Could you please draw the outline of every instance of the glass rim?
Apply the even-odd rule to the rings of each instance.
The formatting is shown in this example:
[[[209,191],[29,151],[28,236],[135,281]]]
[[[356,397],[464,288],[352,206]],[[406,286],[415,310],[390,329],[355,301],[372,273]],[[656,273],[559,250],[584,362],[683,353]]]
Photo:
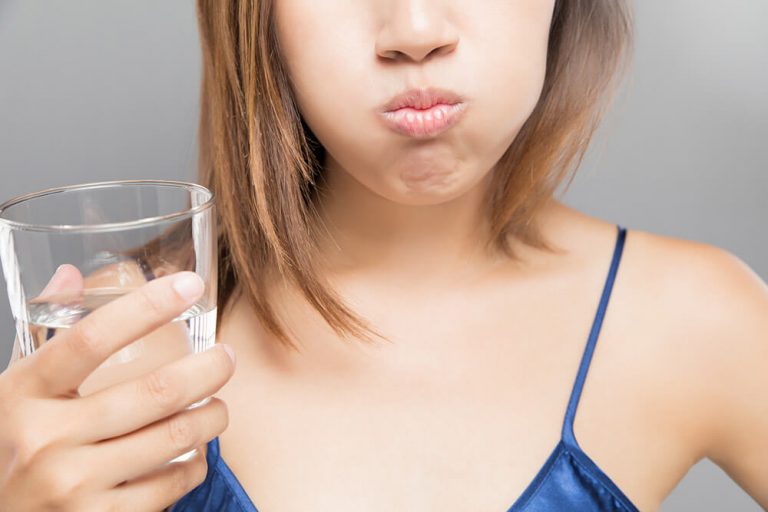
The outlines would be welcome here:
[[[14,197],[0,204],[0,226],[5,225],[16,230],[27,231],[52,232],[58,233],[63,232],[77,233],[82,232],[98,232],[139,227],[174,220],[188,218],[213,207],[215,194],[207,188],[196,183],[174,180],[142,179],[140,180],[120,180],[96,182],[55,187]],[[53,194],[93,189],[108,188],[116,188],[123,185],[156,186],[174,187],[194,191],[202,192],[208,195],[204,202],[196,206],[164,215],[144,218],[131,221],[91,224],[41,224],[22,222],[3,218],[3,213],[10,208],[27,201]]]

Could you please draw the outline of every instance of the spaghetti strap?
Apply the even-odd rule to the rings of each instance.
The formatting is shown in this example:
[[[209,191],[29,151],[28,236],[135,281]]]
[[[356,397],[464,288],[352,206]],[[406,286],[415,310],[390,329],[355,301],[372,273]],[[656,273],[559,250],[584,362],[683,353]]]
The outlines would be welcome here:
[[[617,233],[613,256],[597,310],[581,360],[568,404],[562,427],[562,439],[566,444],[580,449],[579,445],[574,436],[573,425],[576,411],[588,370],[606,311],[621,257],[626,236],[626,229],[617,224]]]
[[[597,511],[636,512],[640,511],[612,479],[585,453],[580,449],[573,436],[572,426],[573,418],[590,359],[605,311],[621,253],[625,231],[618,225],[619,234],[609,273],[592,329],[571,396],[563,429],[563,435],[533,478],[508,509],[507,512],[566,510],[570,512],[593,512]],[[254,503],[225,460],[221,452],[218,436],[208,443],[208,471],[205,481],[182,498],[170,511],[177,512],[193,512],[212,510],[223,512],[259,512]]]

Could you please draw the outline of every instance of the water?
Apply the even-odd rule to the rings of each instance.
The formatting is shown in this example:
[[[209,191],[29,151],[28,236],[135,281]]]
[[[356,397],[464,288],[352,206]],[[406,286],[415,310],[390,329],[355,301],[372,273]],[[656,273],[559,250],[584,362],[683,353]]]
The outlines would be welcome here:
[[[170,322],[115,352],[87,377],[77,391],[84,396],[119,383],[138,378],[159,367],[192,353],[205,351],[214,345],[217,314],[217,308],[208,308],[198,302]],[[29,317],[28,331],[35,350],[47,342],[61,329],[67,329],[102,306],[125,294],[126,290],[118,291],[111,289],[96,289],[87,291],[75,300],[61,296],[50,296],[45,302],[29,301],[26,305]],[[195,455],[195,449],[174,459],[170,462],[184,461]],[[188,410],[206,404],[211,399],[207,397],[189,405]]]
[[[64,329],[68,328],[100,307],[128,293],[124,290],[107,289],[87,289],[83,295],[74,299],[70,297],[59,295],[48,296],[48,301],[28,301],[26,305],[29,317],[29,329],[35,350],[39,348],[53,336],[57,329]],[[187,333],[190,352],[198,353],[212,347],[215,341],[215,332],[217,311],[215,307],[211,309],[206,308],[203,304],[198,303],[193,305],[171,322],[183,324]]]

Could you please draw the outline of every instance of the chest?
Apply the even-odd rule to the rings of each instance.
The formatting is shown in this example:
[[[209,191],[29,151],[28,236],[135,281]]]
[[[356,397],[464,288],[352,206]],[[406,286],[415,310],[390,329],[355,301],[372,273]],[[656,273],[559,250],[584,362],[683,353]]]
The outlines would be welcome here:
[[[222,456],[260,511],[329,510],[340,511],[379,510],[490,510],[506,511],[534,478],[558,440],[563,416],[583,344],[555,336],[541,341],[536,350],[524,349],[522,343],[477,342],[474,350],[455,352],[386,346],[374,351],[266,368],[260,360],[246,357],[239,348],[237,373],[218,395],[228,403],[231,425],[220,437]],[[589,435],[607,437],[615,426],[587,418],[583,420],[595,424]],[[444,346],[461,345],[460,339],[444,339]],[[612,404],[602,403],[594,411],[608,410]]]
[[[500,303],[469,301],[464,309],[442,310],[439,321],[419,310],[395,320],[384,316],[374,319],[395,339],[373,345],[331,337],[310,328],[312,321],[297,322],[299,339],[306,340],[300,353],[285,352],[245,317],[232,316],[220,338],[235,346],[239,359],[234,377],[216,394],[228,404],[231,424],[220,436],[221,455],[260,512],[317,510],[350,511],[432,510],[451,511],[482,510],[505,512],[533,481],[560,438],[564,415],[594,314],[592,301],[515,308],[514,300]],[[615,311],[600,336],[573,428],[582,447],[643,510],[654,510],[670,486],[686,472],[685,455],[674,433],[660,429],[659,406],[646,394],[648,373],[629,371],[631,347],[641,341],[642,333]],[[638,478],[645,473],[655,475],[651,481]]]
[[[345,380],[329,376],[281,381],[270,378],[246,378],[234,383],[238,391],[224,390],[219,394],[230,407],[230,427],[220,437],[222,455],[256,505],[262,510],[495,510],[506,511],[534,475],[557,441],[564,397],[563,387],[534,380],[476,373],[471,385],[457,386],[453,378],[411,378],[386,372],[361,380]]]

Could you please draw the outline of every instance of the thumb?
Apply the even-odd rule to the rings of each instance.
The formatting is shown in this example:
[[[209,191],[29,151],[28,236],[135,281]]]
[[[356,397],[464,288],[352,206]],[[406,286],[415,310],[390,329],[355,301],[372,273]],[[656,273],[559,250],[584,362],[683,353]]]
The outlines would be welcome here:
[[[84,288],[84,279],[78,268],[70,264],[64,264],[58,267],[58,268],[41,293],[36,297],[28,301],[31,303],[50,302],[63,303],[71,303],[81,300]],[[15,339],[8,367],[13,365],[22,359],[21,346],[18,334]],[[55,333],[55,329],[47,329],[46,340],[50,339]]]
[[[70,264],[64,264],[59,266],[54,274],[41,293],[33,300],[38,301],[49,300],[53,298],[62,298],[61,295],[78,297],[83,294],[84,284],[84,279],[78,268]]]
[[[70,264],[63,264],[57,268],[54,274],[40,294],[28,302],[33,303],[38,303],[45,302],[55,304],[70,304],[82,302],[84,293],[84,279],[78,268]],[[56,329],[50,328],[46,328],[46,333],[45,337],[46,341],[52,338],[55,333]]]

